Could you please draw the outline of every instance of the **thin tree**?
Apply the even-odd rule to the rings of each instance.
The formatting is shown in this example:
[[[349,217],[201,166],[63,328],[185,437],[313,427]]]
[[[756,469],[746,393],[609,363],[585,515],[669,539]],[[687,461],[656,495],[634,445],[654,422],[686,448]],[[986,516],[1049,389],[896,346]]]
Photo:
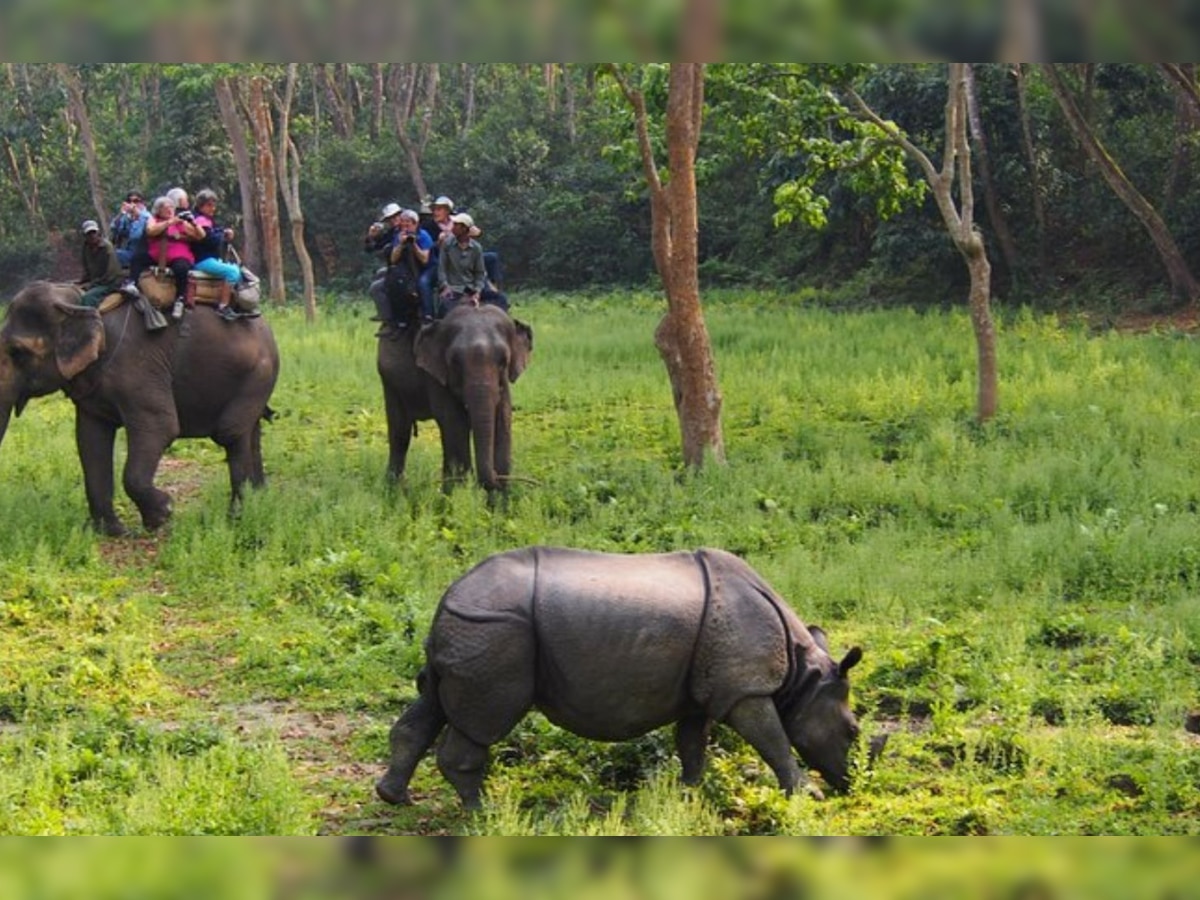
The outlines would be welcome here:
[[[391,76],[393,103],[393,121],[397,137],[403,151],[412,184],[418,198],[424,198],[429,194],[423,174],[422,161],[432,128],[432,122],[437,103],[439,83],[439,68],[436,63],[422,64],[393,64]]]
[[[268,295],[272,301],[282,304],[285,299],[285,287],[278,201],[276,161],[273,149],[271,117],[267,94],[267,77],[256,73],[249,78],[247,99],[248,115],[257,151],[255,159],[255,196],[261,228],[268,285]]]
[[[278,146],[276,156],[279,187],[285,203],[291,229],[292,244],[302,271],[306,322],[313,323],[316,314],[315,283],[312,262],[304,241],[304,216],[299,189],[301,168],[299,154],[290,132],[290,119],[297,78],[298,63],[289,63],[283,99],[276,98],[279,115]]]
[[[1010,284],[1016,286],[1019,275],[1019,257],[1014,239],[1001,206],[993,177],[987,139],[979,106],[977,85],[974,70],[971,64],[964,64],[966,96],[970,133],[976,149],[986,211],[1007,269]]]
[[[92,126],[85,99],[83,85],[78,72],[70,65],[58,63],[56,69],[65,89],[67,98],[67,106],[70,118],[78,128],[80,141],[83,152],[93,207],[96,212],[96,216],[106,236],[108,225],[107,207],[100,175]]]
[[[1194,303],[1200,295],[1200,287],[1163,219],[1148,200],[1138,191],[1100,141],[1084,112],[1076,102],[1055,64],[1044,64],[1040,67],[1057,99],[1068,125],[1088,157],[1098,170],[1109,187],[1142,224],[1155,246],[1166,269],[1175,298],[1185,303]]]
[[[665,125],[669,178],[660,176],[650,136],[646,100],[643,91],[630,83],[615,65],[607,66],[633,110],[641,160],[650,195],[653,258],[666,294],[668,310],[655,331],[655,343],[667,369],[681,431],[683,460],[689,468],[700,468],[708,456],[719,463],[725,460],[721,420],[722,399],[716,375],[710,339],[701,308],[698,271],[698,209],[696,191],[695,162],[702,121],[704,66],[699,63],[674,63],[670,65]]]
[[[966,263],[970,277],[969,309],[977,347],[977,420],[987,422],[996,415],[998,400],[998,384],[995,328],[990,309],[990,289],[991,267],[982,237],[974,224],[974,202],[970,145],[968,139],[968,117],[965,63],[950,63],[948,69],[948,91],[944,119],[944,145],[941,169],[892,122],[884,120],[848,85],[847,92],[860,113],[878,127],[891,140],[898,144],[919,166],[932,190],[936,203],[953,241]]]
[[[247,125],[235,96],[235,83],[232,76],[222,76],[215,79],[214,86],[220,117],[230,144],[238,179],[242,217],[240,232],[243,240],[243,253],[246,265],[261,272],[262,266],[253,164],[248,150],[246,134]]]

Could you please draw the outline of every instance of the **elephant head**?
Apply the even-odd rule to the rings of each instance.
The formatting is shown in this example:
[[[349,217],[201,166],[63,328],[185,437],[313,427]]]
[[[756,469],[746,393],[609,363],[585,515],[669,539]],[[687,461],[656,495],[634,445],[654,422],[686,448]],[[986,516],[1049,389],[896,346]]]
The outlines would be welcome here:
[[[104,345],[103,328],[97,310],[78,305],[81,294],[73,285],[36,281],[23,288],[12,300],[0,332],[0,441],[2,441],[12,413],[20,414],[29,399],[49,394],[61,389],[98,359]]]
[[[450,392],[465,411],[475,449],[476,472],[479,482],[488,489],[502,488],[511,468],[511,401],[509,386],[527,367],[532,348],[532,329],[496,307],[484,305],[479,307],[460,306],[431,328],[422,330],[416,341],[415,352],[416,364]]]

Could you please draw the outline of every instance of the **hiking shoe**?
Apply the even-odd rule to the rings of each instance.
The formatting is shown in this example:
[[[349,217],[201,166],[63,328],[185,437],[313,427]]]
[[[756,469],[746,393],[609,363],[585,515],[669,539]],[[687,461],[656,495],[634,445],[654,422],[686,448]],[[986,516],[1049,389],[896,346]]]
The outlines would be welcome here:
[[[138,299],[141,295],[137,288],[132,281],[125,281],[118,289],[119,293],[131,299]]]
[[[219,316],[226,321],[234,321],[240,317],[238,313],[230,306],[225,306],[223,307],[217,307],[216,311]]]
[[[172,308],[171,317],[176,320],[180,320],[182,318],[184,309],[184,302],[182,298],[176,298]]]

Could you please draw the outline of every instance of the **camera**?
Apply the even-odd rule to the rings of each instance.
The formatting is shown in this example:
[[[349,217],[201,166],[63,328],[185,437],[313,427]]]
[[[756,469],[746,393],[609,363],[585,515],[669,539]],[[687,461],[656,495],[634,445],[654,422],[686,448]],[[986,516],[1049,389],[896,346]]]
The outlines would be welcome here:
[[[177,213],[177,218],[185,221],[190,222],[194,221],[194,216],[189,210],[185,210]]]

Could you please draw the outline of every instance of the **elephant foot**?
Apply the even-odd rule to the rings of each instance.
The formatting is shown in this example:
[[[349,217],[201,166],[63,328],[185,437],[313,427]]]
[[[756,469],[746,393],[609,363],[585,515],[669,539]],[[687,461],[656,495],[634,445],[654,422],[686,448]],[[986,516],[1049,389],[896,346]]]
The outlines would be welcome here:
[[[91,522],[93,529],[107,537],[127,537],[130,533],[128,529],[116,516],[109,518],[95,519]]]
[[[412,801],[406,786],[391,786],[386,775],[375,784],[376,795],[385,802],[394,805],[411,805]]]

